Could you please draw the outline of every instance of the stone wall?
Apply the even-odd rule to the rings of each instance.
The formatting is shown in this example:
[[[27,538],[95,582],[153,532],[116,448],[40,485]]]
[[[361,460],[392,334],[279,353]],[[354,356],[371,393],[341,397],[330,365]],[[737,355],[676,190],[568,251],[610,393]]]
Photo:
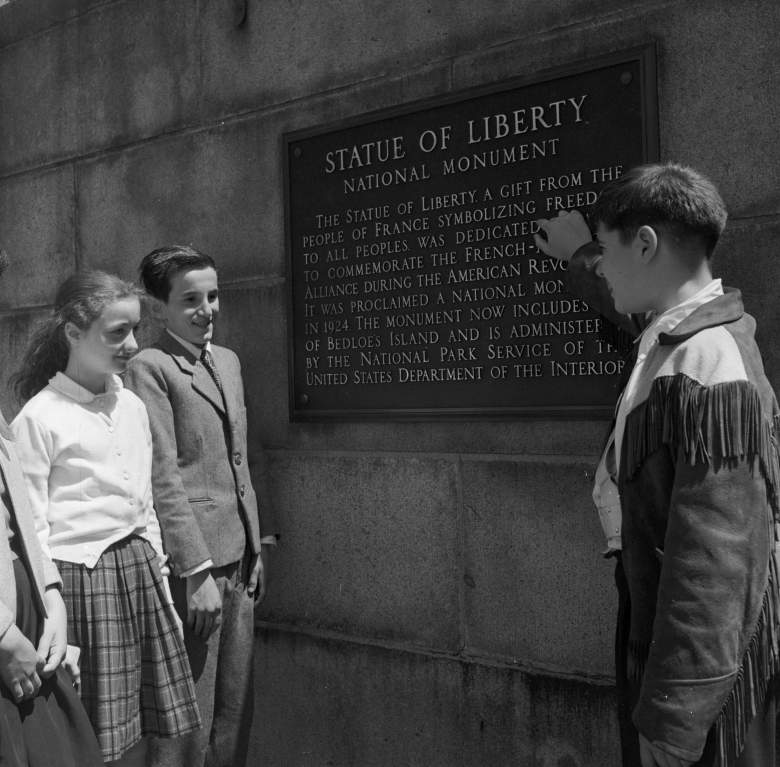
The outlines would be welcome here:
[[[35,321],[51,302],[57,282],[77,266],[102,267],[132,278],[141,255],[163,242],[190,242],[218,259],[224,306],[219,336],[243,357],[253,450],[267,447],[269,496],[277,511],[282,540],[273,561],[269,595],[259,612],[256,714],[252,764],[298,767],[412,767],[601,767],[618,764],[611,677],[613,602],[610,565],[599,557],[601,535],[589,501],[592,468],[606,425],[603,420],[526,419],[302,424],[288,421],[287,330],[282,133],[652,43],[657,45],[661,157],[697,166],[720,184],[732,219],[716,256],[719,275],[743,288],[747,308],[757,317],[769,376],[780,383],[779,306],[773,288],[780,276],[775,244],[780,233],[780,105],[777,60],[780,7],[775,0],[639,0],[558,0],[554,2],[446,0],[249,0],[246,24],[236,28],[228,0],[15,0],[0,8],[0,241],[14,261],[0,284],[0,399],[8,417],[17,409],[5,385]]]

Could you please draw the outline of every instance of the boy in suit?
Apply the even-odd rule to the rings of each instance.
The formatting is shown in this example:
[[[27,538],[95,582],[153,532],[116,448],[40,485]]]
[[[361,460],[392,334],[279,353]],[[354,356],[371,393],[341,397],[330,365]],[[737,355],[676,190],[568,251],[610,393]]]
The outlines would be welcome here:
[[[154,250],[143,259],[139,270],[146,292],[162,303],[165,330],[154,345],[142,351],[130,362],[124,383],[143,400],[148,410],[153,440],[153,494],[165,548],[171,560],[173,600],[180,615],[204,728],[193,737],[157,743],[155,761],[161,767],[233,767],[245,764],[253,706],[253,674],[254,604],[264,596],[265,578],[262,544],[276,541],[272,536],[262,537],[257,502],[248,467],[246,413],[239,360],[231,350],[210,343],[219,310],[218,280],[215,263],[210,257],[187,246],[171,246]]]
[[[637,167],[605,188],[590,215],[598,236],[595,243],[583,217],[575,210],[541,222],[536,246],[549,256],[569,262],[569,286],[625,330],[638,332],[634,365],[617,406],[613,432],[602,457],[593,496],[598,506],[607,484],[615,482],[619,495],[617,548],[621,555],[627,591],[619,612],[617,659],[619,711],[630,711],[630,719],[621,722],[624,767],[761,767],[774,763],[776,681],[780,672],[776,532],[780,510],[780,468],[776,443],[780,413],[754,338],[755,322],[744,310],[739,291],[723,287],[712,275],[711,256],[727,220],[725,205],[710,181],[688,167],[668,164]]]

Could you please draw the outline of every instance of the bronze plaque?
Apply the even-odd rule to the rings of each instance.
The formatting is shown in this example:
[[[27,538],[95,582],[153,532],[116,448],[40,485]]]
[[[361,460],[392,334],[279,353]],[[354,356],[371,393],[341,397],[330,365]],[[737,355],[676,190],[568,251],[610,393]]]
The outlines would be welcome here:
[[[543,256],[533,245],[537,219],[576,207],[586,213],[603,185],[631,166],[657,158],[657,120],[654,49],[647,47],[527,79],[512,81],[362,116],[337,125],[285,134],[286,216],[290,295],[289,340],[291,419],[484,415],[604,415],[614,408],[622,360],[600,337],[601,319],[586,303],[563,290],[561,264]]]

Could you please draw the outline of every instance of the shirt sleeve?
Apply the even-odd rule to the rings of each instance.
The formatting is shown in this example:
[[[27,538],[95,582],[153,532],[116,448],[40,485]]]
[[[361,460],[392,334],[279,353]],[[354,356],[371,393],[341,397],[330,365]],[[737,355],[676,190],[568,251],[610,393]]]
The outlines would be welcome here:
[[[146,479],[146,483],[142,497],[143,517],[147,538],[157,553],[161,571],[163,575],[168,575],[170,571],[167,565],[167,556],[164,551],[160,525],[154,506],[151,481],[152,440],[147,413],[143,405],[139,403],[139,416],[143,423],[144,435],[148,445],[150,468],[150,476]]]
[[[11,427],[14,433],[16,451],[23,470],[37,535],[46,558],[51,559],[51,553],[49,545],[50,526],[48,517],[49,509],[49,478],[51,471],[51,454],[52,450],[50,437],[46,429],[36,420],[22,411],[12,423]]]

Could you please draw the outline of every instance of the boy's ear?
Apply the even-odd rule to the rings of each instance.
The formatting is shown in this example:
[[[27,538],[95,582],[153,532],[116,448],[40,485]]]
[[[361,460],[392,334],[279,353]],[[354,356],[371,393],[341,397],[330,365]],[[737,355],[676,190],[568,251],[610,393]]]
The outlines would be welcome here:
[[[645,263],[649,263],[655,255],[658,249],[659,241],[657,233],[653,227],[646,225],[642,225],[637,232],[634,241],[635,246],[639,249],[641,260]]]

